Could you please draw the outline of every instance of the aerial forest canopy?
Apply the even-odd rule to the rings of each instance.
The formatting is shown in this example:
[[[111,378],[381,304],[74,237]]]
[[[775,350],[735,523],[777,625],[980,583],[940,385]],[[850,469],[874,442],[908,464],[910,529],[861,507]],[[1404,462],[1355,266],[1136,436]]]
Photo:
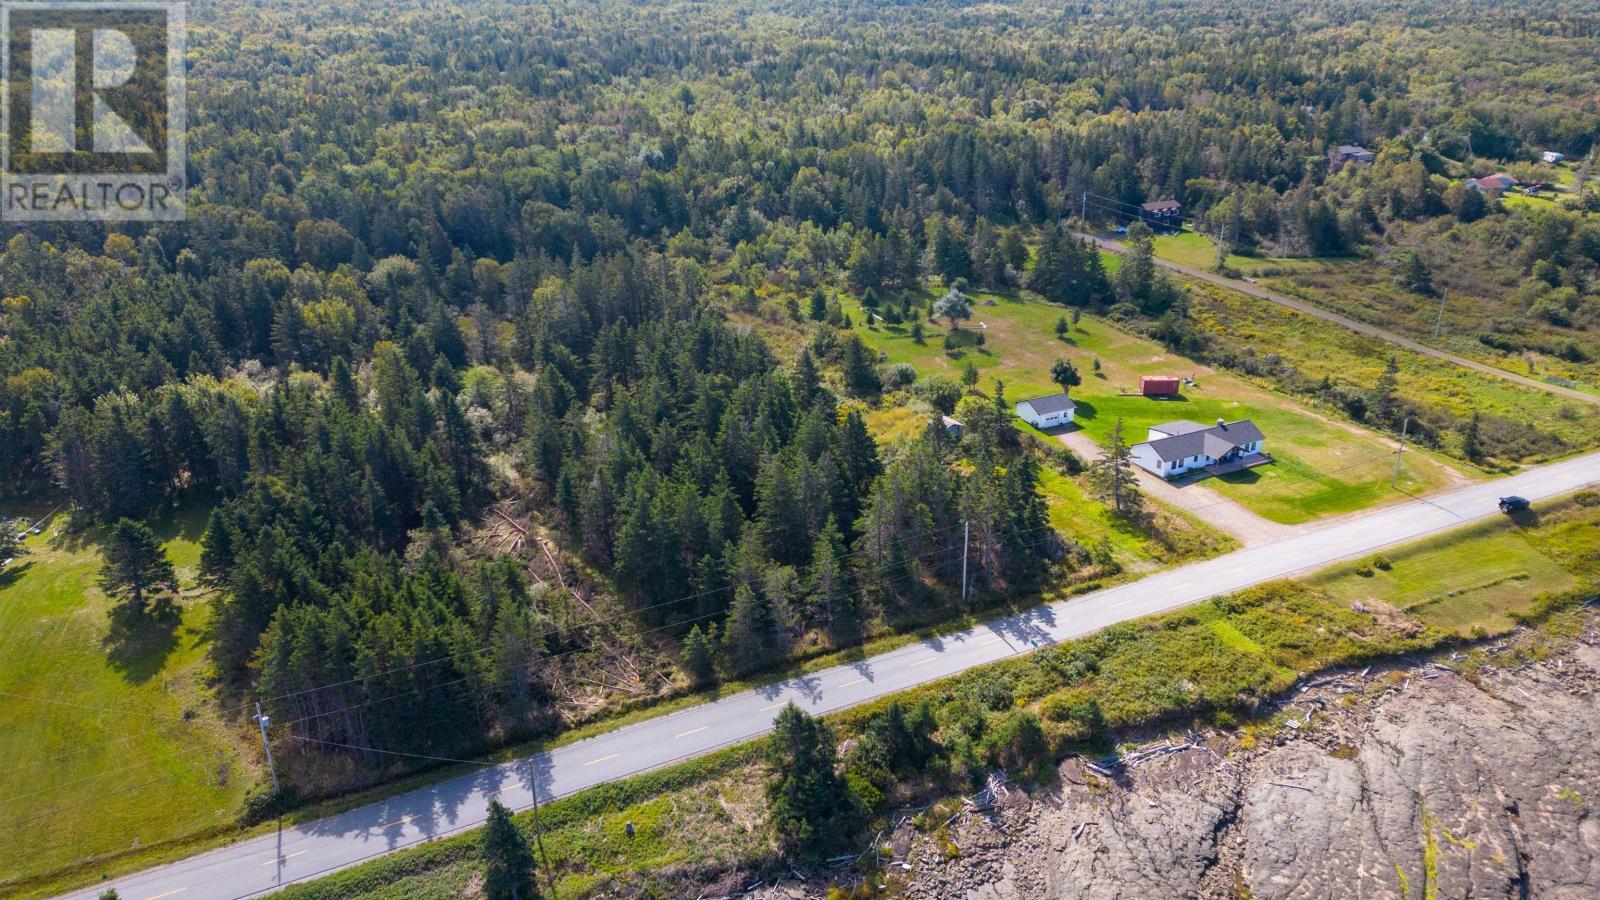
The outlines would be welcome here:
[[[18,496],[63,493],[83,526],[151,518],[181,501],[213,504],[200,568],[219,598],[211,647],[222,694],[269,697],[276,720],[329,747],[443,749],[557,727],[546,670],[595,645],[573,585],[530,582],[520,564],[465,553],[459,540],[503,500],[524,504],[560,553],[610,594],[645,638],[682,655],[696,678],[742,675],[781,660],[802,633],[848,642],[870,618],[959,592],[963,538],[971,539],[973,589],[998,592],[1035,586],[1051,564],[1085,550],[1051,534],[1038,486],[1040,459],[1019,445],[1004,398],[963,400],[960,444],[935,427],[881,447],[860,414],[894,375],[842,325],[841,294],[899,317],[925,284],[1026,290],[1060,304],[1107,313],[1202,358],[1179,288],[1134,268],[1114,279],[1061,221],[1076,216],[1107,224],[1146,200],[1179,199],[1188,215],[1222,224],[1239,250],[1270,243],[1281,255],[1353,254],[1399,225],[1445,215],[1489,223],[1512,214],[1448,189],[1449,160],[1588,154],[1600,126],[1600,19],[1569,4],[1245,2],[932,4],[822,3],[220,3],[191,9],[188,222],[8,227],[0,268],[0,489]],[[1550,210],[1528,231],[1499,235],[1550,327],[1581,331],[1599,322],[1600,229],[1581,207]],[[1330,169],[1328,150],[1347,143],[1379,150],[1361,173]],[[782,321],[805,329],[799,341],[767,340],[756,325]]]

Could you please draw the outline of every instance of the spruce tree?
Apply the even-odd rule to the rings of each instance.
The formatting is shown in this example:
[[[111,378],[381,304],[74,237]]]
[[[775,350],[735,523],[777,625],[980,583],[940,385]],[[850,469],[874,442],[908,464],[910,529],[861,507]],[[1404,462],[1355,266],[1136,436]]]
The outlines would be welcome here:
[[[1110,441],[1103,456],[1091,467],[1092,481],[1097,493],[1102,499],[1111,501],[1115,510],[1123,514],[1131,513],[1139,507],[1141,500],[1138,490],[1131,449],[1125,441],[1122,420],[1118,419],[1110,437]]]
[[[1481,442],[1480,427],[1480,414],[1475,411],[1462,429],[1463,445],[1463,453],[1468,460],[1478,464],[1484,456]]]
[[[152,531],[144,524],[123,518],[114,524],[104,551],[99,585],[104,592],[136,614],[147,612],[146,600],[166,597],[178,588],[174,569]]]
[[[682,654],[685,668],[697,686],[711,683],[715,679],[713,642],[715,638],[715,625],[708,626],[711,633],[703,632],[698,625],[693,626],[684,639],[682,645]]]
[[[777,621],[769,602],[747,584],[741,584],[735,589],[734,596],[723,631],[722,642],[740,673],[748,673],[769,664],[776,656]]]
[[[805,855],[821,855],[850,841],[859,820],[856,805],[845,783],[836,770],[835,738],[830,728],[790,703],[777,716],[767,749],[766,760],[771,770],[767,791],[771,821],[779,841],[785,851]]]
[[[509,811],[496,800],[491,800],[482,841],[482,853],[484,865],[484,895],[491,900],[523,900],[537,896],[533,877],[535,860],[527,842],[515,824]]]

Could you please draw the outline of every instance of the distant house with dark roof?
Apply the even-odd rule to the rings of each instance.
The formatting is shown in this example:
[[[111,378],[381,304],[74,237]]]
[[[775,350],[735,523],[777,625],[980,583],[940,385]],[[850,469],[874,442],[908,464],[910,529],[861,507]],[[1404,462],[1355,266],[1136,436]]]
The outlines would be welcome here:
[[[1213,466],[1249,465],[1270,460],[1263,452],[1264,434],[1252,421],[1246,420],[1230,423],[1220,419],[1213,427],[1186,420],[1180,420],[1150,427],[1146,441],[1130,448],[1134,462],[1153,474],[1169,479]]]
[[[1336,170],[1347,164],[1355,164],[1364,165],[1371,164],[1375,159],[1375,154],[1371,151],[1357,145],[1339,145],[1329,151],[1330,166]]]
[[[1140,208],[1140,219],[1154,228],[1180,228],[1182,219],[1181,214],[1181,204],[1175,200],[1162,200],[1143,203]]]
[[[1075,404],[1064,392],[1019,401],[1016,405],[1016,415],[1037,428],[1046,429],[1063,426],[1071,423],[1075,416]]]
[[[1465,185],[1470,189],[1482,192],[1502,192],[1507,191],[1514,187],[1517,183],[1516,179],[1508,173],[1501,172],[1479,178],[1469,179]]]

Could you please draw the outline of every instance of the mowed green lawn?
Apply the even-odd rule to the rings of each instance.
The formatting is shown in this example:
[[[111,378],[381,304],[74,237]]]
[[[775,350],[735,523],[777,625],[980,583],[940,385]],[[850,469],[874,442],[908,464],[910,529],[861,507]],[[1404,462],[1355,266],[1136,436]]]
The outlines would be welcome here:
[[[30,552],[0,574],[0,760],[0,895],[10,894],[6,884],[93,857],[153,845],[234,821],[243,794],[257,776],[253,762],[241,761],[238,737],[205,712],[202,678],[209,607],[202,601],[187,601],[176,627],[143,634],[133,641],[108,645],[108,601],[95,585],[101,561],[92,536],[57,537],[52,529],[66,520],[60,515],[29,541]],[[205,513],[196,509],[158,531],[187,591],[193,586]]]
[[[1211,238],[1187,228],[1179,233],[1158,235],[1155,239],[1155,253],[1157,257],[1183,265],[1209,271],[1216,263],[1216,247]],[[1227,258],[1227,265],[1236,271],[1253,276],[1265,271],[1280,272],[1321,267],[1333,261],[1303,258],[1246,256],[1230,253]]]
[[[1343,602],[1385,602],[1435,627],[1467,636],[1476,626],[1492,634],[1508,630],[1515,624],[1511,614],[1527,611],[1540,594],[1562,592],[1600,577],[1600,508],[1584,508],[1568,502],[1542,510],[1534,520],[1502,518],[1411,544],[1387,555],[1391,565],[1387,570],[1374,566],[1371,558],[1336,566],[1307,580]]]
[[[905,326],[866,328],[859,306],[850,309],[858,334],[892,362],[911,363],[920,374],[942,373],[957,377],[966,361],[974,361],[983,376],[980,386],[991,394],[996,379],[1003,381],[1008,403],[1056,390],[1049,378],[1050,364],[1059,357],[1073,360],[1085,382],[1073,391],[1079,427],[1103,445],[1120,417],[1129,443],[1145,440],[1149,426],[1180,418],[1209,424],[1218,418],[1254,420],[1267,435],[1266,448],[1277,462],[1232,476],[1204,482],[1270,520],[1291,525],[1401,497],[1389,486],[1393,470],[1392,445],[1369,432],[1326,419],[1281,396],[1177,355],[1101,320],[1086,316],[1061,340],[1053,333],[1057,320],[1071,312],[1055,305],[982,292],[974,296],[973,319],[960,327],[969,334],[983,333],[985,344],[947,351],[941,346],[948,324],[924,325],[924,344],[916,344]],[[1397,487],[1411,493],[1435,491],[1464,476],[1433,455],[1407,453]],[[1193,376],[1198,386],[1185,388],[1182,400],[1159,401],[1121,393],[1136,391],[1140,375]],[[1097,358],[1103,367],[1098,376],[1091,370]]]

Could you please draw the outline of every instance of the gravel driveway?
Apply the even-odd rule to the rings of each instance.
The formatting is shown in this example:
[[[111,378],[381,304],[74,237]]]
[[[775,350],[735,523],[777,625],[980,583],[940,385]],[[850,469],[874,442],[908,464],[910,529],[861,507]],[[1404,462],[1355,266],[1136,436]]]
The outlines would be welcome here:
[[[1288,525],[1272,522],[1199,482],[1174,484],[1135,466],[1141,489],[1148,495],[1167,505],[1187,512],[1209,525],[1234,537],[1246,548],[1283,539],[1306,530],[1307,525]],[[1073,430],[1057,436],[1063,443],[1089,463],[1102,457],[1102,448],[1082,430]]]

